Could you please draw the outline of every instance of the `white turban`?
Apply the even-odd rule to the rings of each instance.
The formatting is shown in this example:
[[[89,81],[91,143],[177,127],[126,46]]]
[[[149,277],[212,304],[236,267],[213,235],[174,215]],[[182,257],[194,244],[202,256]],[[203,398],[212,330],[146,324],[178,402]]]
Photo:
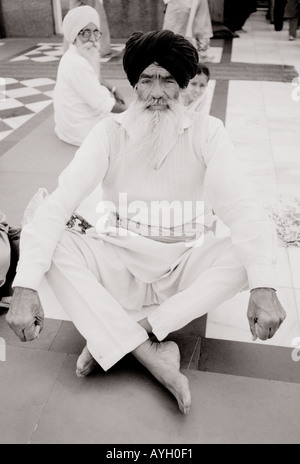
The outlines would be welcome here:
[[[66,39],[69,43],[73,43],[75,40],[79,32],[90,23],[94,23],[100,31],[100,19],[97,11],[93,8],[89,6],[79,6],[69,11],[65,17],[63,23],[63,32]]]

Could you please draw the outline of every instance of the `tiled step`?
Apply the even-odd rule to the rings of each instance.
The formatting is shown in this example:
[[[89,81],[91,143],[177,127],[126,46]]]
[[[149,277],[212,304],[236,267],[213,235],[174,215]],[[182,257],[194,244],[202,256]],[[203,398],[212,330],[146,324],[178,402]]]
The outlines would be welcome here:
[[[27,350],[9,346],[7,350],[7,362],[0,363],[1,375],[1,389],[5,395],[0,417],[1,443],[66,444],[99,444],[207,444],[220,443],[224,444],[255,443],[274,444],[300,443],[300,404],[299,400],[300,386],[296,384],[203,372],[185,371],[190,383],[193,402],[191,416],[182,416],[173,397],[143,368],[131,358],[125,360],[107,374],[100,371],[85,379],[78,379],[75,374],[76,356],[37,350]]]

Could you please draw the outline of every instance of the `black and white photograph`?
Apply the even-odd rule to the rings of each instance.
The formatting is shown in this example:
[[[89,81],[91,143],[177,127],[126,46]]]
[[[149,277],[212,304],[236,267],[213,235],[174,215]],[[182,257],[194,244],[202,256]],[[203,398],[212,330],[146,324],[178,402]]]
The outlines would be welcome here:
[[[0,444],[100,444],[100,462],[123,460],[144,463],[159,459],[185,461],[200,460],[200,444],[300,444],[300,0],[0,0]]]

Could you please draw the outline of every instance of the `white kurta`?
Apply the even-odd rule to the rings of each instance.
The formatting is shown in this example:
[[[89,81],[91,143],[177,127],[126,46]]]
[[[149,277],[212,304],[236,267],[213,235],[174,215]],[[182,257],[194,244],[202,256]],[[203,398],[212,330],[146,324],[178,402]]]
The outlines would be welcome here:
[[[59,65],[56,84],[54,92],[54,104],[55,134],[62,140],[73,145],[80,146],[83,141],[95,124],[104,118],[110,115],[116,101],[107,88],[100,84],[99,80],[91,64],[83,57],[79,54],[75,45],[71,45],[69,49],[62,58]]]
[[[44,274],[60,303],[87,341],[91,353],[103,368],[107,370],[126,354],[134,349],[147,339],[146,333],[124,310],[140,310],[143,305],[160,304],[159,308],[148,319],[159,340],[220,304],[244,288],[271,287],[276,289],[275,270],[277,243],[275,230],[256,194],[239,167],[232,146],[221,121],[194,113],[187,114],[172,148],[159,170],[152,169],[145,157],[122,156],[122,149],[126,143],[126,133],[122,126],[123,114],[99,123],[84,142],[69,166],[60,176],[58,188],[39,208],[32,222],[22,229],[21,256],[14,285],[39,290]],[[110,233],[99,235],[94,228],[85,235],[65,231],[65,225],[71,214],[88,194],[102,181],[104,199],[117,203],[119,192],[126,192],[129,203],[138,200],[149,206],[152,200],[182,201],[195,201],[204,199],[204,190],[214,210],[231,229],[232,239],[217,239],[209,234],[205,235],[202,246],[187,247],[183,241],[164,243],[132,232],[126,236]]]
[[[10,245],[8,237],[8,226],[6,220],[6,216],[0,211],[0,287],[3,286],[6,280],[6,276],[10,266]]]

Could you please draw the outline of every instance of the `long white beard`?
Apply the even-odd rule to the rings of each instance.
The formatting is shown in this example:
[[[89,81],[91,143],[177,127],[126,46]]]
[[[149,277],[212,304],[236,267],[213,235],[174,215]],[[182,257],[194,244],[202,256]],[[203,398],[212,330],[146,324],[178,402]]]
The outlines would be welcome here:
[[[98,78],[99,80],[100,78],[100,59],[99,52],[100,48],[97,41],[94,43],[88,42],[84,44],[78,40],[77,40],[76,44],[77,48],[79,54],[85,58],[92,66]]]
[[[137,100],[130,105],[126,113],[123,124],[128,136],[128,141],[125,151],[132,156],[142,156],[146,157],[151,167],[155,169],[159,168],[169,153],[176,142],[179,134],[179,130],[182,126],[182,122],[184,109],[182,105],[178,102],[169,103],[170,108],[163,110],[153,110],[147,109],[147,104]]]

